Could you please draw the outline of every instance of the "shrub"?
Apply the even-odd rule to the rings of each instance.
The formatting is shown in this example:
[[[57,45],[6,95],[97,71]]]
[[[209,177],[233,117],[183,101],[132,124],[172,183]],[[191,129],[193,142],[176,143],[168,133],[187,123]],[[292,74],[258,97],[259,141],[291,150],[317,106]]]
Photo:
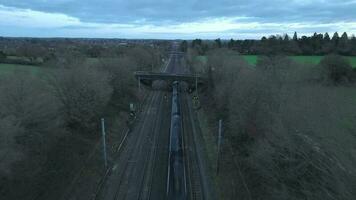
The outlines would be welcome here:
[[[0,51],[0,59],[3,59],[7,57],[5,53],[2,51]]]
[[[322,80],[334,83],[334,84],[338,84],[347,82],[351,81],[352,77],[352,67],[349,61],[341,56],[337,55],[329,55],[324,57],[320,63],[321,70],[322,76]]]

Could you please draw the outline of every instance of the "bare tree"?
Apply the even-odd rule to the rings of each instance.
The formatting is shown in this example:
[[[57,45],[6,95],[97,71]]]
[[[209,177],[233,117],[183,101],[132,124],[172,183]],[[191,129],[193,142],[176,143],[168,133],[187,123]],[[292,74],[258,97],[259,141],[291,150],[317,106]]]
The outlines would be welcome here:
[[[243,182],[249,188],[252,199],[353,199],[355,194],[352,190],[352,186],[356,180],[351,166],[344,151],[351,146],[341,138],[351,138],[350,132],[338,126],[340,119],[353,120],[348,111],[353,105],[335,89],[322,86],[309,81],[312,77],[312,69],[282,57],[267,57],[260,60],[255,69],[250,69],[238,61],[238,57],[234,59],[226,53],[215,52],[209,55],[208,64],[215,68],[213,76],[215,86],[210,95],[214,97],[217,110],[216,114],[225,113],[225,133],[234,148],[236,158],[241,164],[238,170],[243,171],[244,181],[240,181],[233,187],[240,188]],[[347,148],[339,148],[337,144],[347,145]],[[246,198],[243,190],[240,194],[240,198]],[[329,140],[338,140],[334,144]]]
[[[54,88],[55,94],[61,102],[61,110],[65,117],[67,125],[72,128],[77,129],[81,128],[87,131],[92,131],[96,126],[101,114],[103,114],[104,109],[111,97],[112,92],[112,88],[109,83],[110,79],[108,74],[103,71],[95,67],[79,66],[73,66],[67,69],[63,68],[55,71],[52,75],[49,81],[50,85]]]
[[[0,137],[0,176],[5,174],[6,175],[10,174],[11,172],[11,167],[12,163],[21,159],[22,157],[22,152],[20,152],[16,145],[15,138],[15,137],[20,135],[23,131],[23,129],[17,124],[15,119],[12,117],[0,117],[0,130],[1,128]]]
[[[127,50],[124,54],[132,58],[137,64],[137,70],[141,70],[148,71],[155,68],[160,67],[161,63],[161,58],[162,56],[158,50],[146,47],[140,46],[135,46],[135,47],[131,49],[127,49]]]
[[[37,77],[25,74],[24,72],[19,72],[7,76],[1,80],[2,83],[0,87],[1,94],[0,99],[0,103],[1,111],[4,116],[13,116],[19,124],[19,125],[27,130],[33,130],[37,132],[45,132],[52,127],[59,125],[60,121],[57,114],[58,108],[58,102],[44,82]]]
[[[20,177],[24,181],[40,170],[41,163],[45,157],[44,155],[51,146],[61,128],[61,117],[58,112],[58,102],[45,83],[40,78],[20,72],[15,73],[0,77],[0,160],[0,176],[6,176],[5,180],[13,180]],[[1,187],[8,188],[10,194],[14,194],[17,192],[7,184],[12,181],[10,181],[5,183]],[[15,164],[25,166],[20,170],[14,167]],[[19,193],[23,192],[20,189]]]
[[[100,60],[100,66],[110,74],[110,84],[113,89],[113,94],[111,104],[118,107],[120,109],[127,109],[129,101],[131,100],[131,102],[136,99],[136,86],[137,84],[134,78],[133,73],[136,68],[136,62],[131,58],[127,56],[124,56],[119,58],[105,59]]]
[[[48,52],[45,49],[45,48],[38,44],[33,44],[25,42],[16,50],[18,51],[16,51],[19,56],[22,56],[28,58],[30,62],[37,62],[37,59],[46,57]]]

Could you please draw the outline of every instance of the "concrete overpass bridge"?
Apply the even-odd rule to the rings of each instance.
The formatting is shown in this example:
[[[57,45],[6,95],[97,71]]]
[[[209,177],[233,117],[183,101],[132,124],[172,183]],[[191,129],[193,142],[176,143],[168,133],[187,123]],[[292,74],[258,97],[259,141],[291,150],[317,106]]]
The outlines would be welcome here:
[[[139,81],[139,84],[142,84],[147,86],[152,87],[152,83],[159,80],[167,82],[167,84],[171,85],[175,81],[182,81],[187,83],[189,88],[193,90],[197,87],[205,84],[206,80],[207,79],[198,74],[197,75],[187,74],[178,74],[166,73],[148,72],[142,71],[138,71],[134,73],[135,78]]]

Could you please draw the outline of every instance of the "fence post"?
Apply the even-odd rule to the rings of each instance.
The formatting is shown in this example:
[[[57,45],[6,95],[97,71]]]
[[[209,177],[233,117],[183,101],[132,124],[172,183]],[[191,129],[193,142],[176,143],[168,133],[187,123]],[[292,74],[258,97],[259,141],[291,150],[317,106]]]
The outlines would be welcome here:
[[[218,139],[218,143],[217,158],[217,167],[216,172],[218,175],[219,171],[220,157],[221,146],[222,134],[222,121],[220,118],[219,122],[219,126]]]
[[[102,133],[103,148],[104,164],[106,170],[107,168],[107,157],[106,144],[106,140],[105,125],[104,118],[101,119]]]

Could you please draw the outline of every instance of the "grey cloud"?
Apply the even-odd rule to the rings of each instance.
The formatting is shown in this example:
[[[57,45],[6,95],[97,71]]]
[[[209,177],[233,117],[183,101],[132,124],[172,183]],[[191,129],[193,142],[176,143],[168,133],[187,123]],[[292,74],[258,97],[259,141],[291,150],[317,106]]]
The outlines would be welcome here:
[[[82,22],[137,24],[150,24],[159,26],[180,24],[186,22],[198,21],[206,18],[229,17],[243,16],[247,18],[237,19],[235,23],[248,22],[271,23],[312,23],[316,24],[321,23],[342,22],[340,21],[354,22],[356,18],[356,1],[352,0],[331,0],[322,2],[319,0],[312,0],[305,4],[295,1],[273,0],[268,1],[262,0],[252,0],[248,1],[244,0],[173,0],[10,0],[0,0],[0,5],[46,12],[53,13],[62,13],[79,18]],[[242,33],[274,33],[278,29],[264,30],[243,30],[229,30],[229,32]],[[318,30],[311,30],[309,32],[331,30],[333,27],[321,28],[319,26]],[[74,30],[79,27],[65,27],[65,30]],[[312,27],[303,29],[302,31],[308,32]],[[91,29],[86,26],[81,29]],[[280,29],[278,31],[285,31]]]
[[[22,8],[26,8],[46,12],[57,12],[76,17],[86,22],[125,23],[132,23],[138,20],[144,19],[148,22],[155,24],[159,24],[163,22],[178,23],[207,18],[240,16],[244,16],[258,19],[262,22],[286,22],[315,21],[325,22],[326,21],[353,21],[356,17],[356,2],[351,0],[337,1],[332,0],[322,3],[319,1],[314,1],[315,3],[302,4],[294,3],[290,1],[274,0],[267,1],[261,0],[246,1],[242,0],[207,0],[203,1],[193,0],[10,0],[0,0],[0,4],[7,6]]]

